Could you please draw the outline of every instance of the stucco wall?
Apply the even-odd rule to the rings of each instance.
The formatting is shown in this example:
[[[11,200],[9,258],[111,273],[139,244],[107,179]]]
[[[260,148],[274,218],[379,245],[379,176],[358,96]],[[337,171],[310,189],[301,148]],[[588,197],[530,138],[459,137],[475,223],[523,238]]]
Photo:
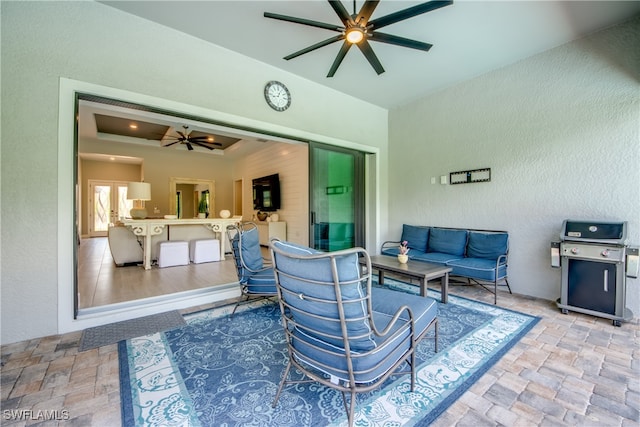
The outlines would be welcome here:
[[[562,221],[568,219],[628,220],[631,243],[640,244],[640,82],[640,20],[636,19],[579,41],[565,45],[451,88],[390,112],[389,199],[390,225],[387,238],[399,237],[402,223],[504,230],[510,231],[509,281],[514,292],[554,300],[560,296],[560,270],[550,268],[549,244],[553,240],[558,240]],[[441,186],[439,176],[455,171],[491,167],[491,182]],[[628,279],[627,306],[638,316],[640,312],[640,282]],[[431,177],[438,177],[432,185]]]
[[[57,333],[58,329],[58,265],[57,212],[71,212],[72,206],[58,206],[58,146],[70,141],[57,141],[59,112],[58,103],[60,77],[134,92],[222,112],[232,117],[241,117],[252,123],[269,123],[272,129],[319,136],[321,142],[349,141],[362,146],[379,147],[385,155],[388,134],[386,110],[360,101],[194,38],[95,2],[1,2],[2,106],[2,167],[1,318],[2,344]],[[286,83],[293,95],[292,107],[284,113],[275,112],[266,105],[263,96],[264,83],[275,79]],[[380,177],[386,182],[386,161],[380,164]]]

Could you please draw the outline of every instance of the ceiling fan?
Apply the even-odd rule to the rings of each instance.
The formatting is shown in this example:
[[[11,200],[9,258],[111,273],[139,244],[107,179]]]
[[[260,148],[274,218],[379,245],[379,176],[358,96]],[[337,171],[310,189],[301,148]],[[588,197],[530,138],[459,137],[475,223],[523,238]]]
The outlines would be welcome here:
[[[168,147],[173,145],[179,143],[185,144],[188,150],[190,151],[194,150],[193,145],[194,145],[212,150],[216,148],[217,145],[219,147],[223,145],[217,142],[213,142],[213,137],[205,135],[203,136],[196,136],[192,137],[190,132],[188,132],[188,126],[184,125],[183,126],[184,131],[180,131],[176,130],[177,136],[167,136],[168,140],[172,141],[167,144],[163,144],[164,147]],[[163,141],[165,140],[163,137]]]
[[[265,17],[334,31],[340,34],[293,53],[284,57],[286,61],[336,42],[343,40],[343,44],[330,69],[327,77],[333,77],[350,48],[355,43],[379,76],[385,71],[370,45],[368,41],[375,41],[424,51],[428,51],[432,46],[431,44],[379,32],[378,29],[452,4],[454,1],[431,1],[401,10],[382,17],[370,20],[370,18],[378,4],[380,0],[366,0],[357,14],[356,11],[356,0],[353,1],[353,15],[348,13],[341,1],[337,0],[328,0],[331,6],[342,22],[343,26],[267,12],[263,13]]]

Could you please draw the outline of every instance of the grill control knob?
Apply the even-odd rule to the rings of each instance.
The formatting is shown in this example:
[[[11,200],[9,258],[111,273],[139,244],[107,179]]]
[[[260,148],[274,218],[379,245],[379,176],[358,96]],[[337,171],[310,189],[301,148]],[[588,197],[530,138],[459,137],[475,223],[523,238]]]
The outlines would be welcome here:
[[[604,249],[601,253],[602,256],[606,258],[609,257],[610,253],[608,249]]]
[[[575,255],[577,255],[580,251],[577,247],[573,247],[572,249],[571,247],[571,253]]]

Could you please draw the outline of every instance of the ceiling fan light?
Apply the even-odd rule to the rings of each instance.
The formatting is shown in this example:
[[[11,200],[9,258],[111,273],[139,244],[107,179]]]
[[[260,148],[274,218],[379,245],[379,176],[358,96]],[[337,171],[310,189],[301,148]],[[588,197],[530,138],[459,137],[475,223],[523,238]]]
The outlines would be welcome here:
[[[361,28],[357,27],[351,27],[353,28],[348,29],[346,33],[346,40],[351,43],[354,44],[361,42],[364,38],[364,32]]]

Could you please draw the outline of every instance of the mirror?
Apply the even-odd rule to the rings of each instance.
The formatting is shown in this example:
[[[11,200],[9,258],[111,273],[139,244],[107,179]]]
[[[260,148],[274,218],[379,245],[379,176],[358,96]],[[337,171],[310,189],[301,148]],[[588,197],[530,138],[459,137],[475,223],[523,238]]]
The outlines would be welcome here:
[[[169,181],[169,210],[172,215],[177,215],[181,218],[194,218],[198,217],[198,207],[202,194],[208,191],[209,197],[208,209],[209,217],[216,217],[215,202],[215,181],[209,180],[190,178],[170,177]],[[178,212],[178,208],[179,200],[181,201],[180,212]],[[179,191],[181,194],[180,198],[177,196]]]

